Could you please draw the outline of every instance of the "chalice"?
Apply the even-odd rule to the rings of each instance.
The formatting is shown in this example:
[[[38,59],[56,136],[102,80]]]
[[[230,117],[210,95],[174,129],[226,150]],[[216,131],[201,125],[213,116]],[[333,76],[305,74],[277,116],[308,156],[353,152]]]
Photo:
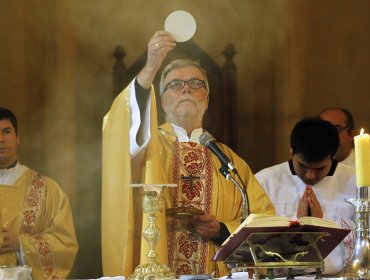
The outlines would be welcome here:
[[[159,229],[156,224],[158,213],[164,211],[164,203],[162,195],[164,187],[176,187],[176,184],[131,184],[130,187],[142,187],[142,203],[143,213],[147,214],[147,218],[149,224],[143,232],[143,236],[149,246],[149,249],[147,255],[147,263],[141,264],[135,268],[135,270],[129,278],[131,280],[141,280],[164,279],[176,278],[175,275],[166,264],[161,264],[156,260],[157,254],[155,250],[157,242],[159,241],[161,234]]]

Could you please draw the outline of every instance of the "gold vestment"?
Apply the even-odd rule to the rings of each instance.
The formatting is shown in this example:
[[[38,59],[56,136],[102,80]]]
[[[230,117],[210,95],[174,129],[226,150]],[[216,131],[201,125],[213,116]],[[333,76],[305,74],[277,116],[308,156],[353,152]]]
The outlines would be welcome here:
[[[139,263],[140,258],[145,263],[145,241],[140,242],[142,218],[140,214],[141,207],[140,196],[127,186],[131,183],[130,132],[130,122],[131,118],[129,101],[130,85],[115,99],[109,112],[104,120],[103,129],[103,184],[102,207],[102,235],[103,271],[106,276],[124,275],[128,276]],[[158,129],[154,90],[151,88],[151,106],[150,110],[151,118],[151,137],[141,169],[141,183],[159,184],[176,182],[180,186],[174,190],[169,188],[164,190],[165,204],[167,208],[175,206],[188,205],[193,206],[191,200],[175,199],[174,192],[181,193],[181,187],[187,187],[190,183],[180,179],[188,174],[181,172],[182,161],[176,159],[177,149],[192,149],[179,144],[170,124],[166,123]],[[240,193],[232,183],[224,178],[219,171],[220,165],[219,159],[207,149],[198,144],[193,143],[197,148],[197,153],[207,155],[204,164],[202,171],[207,180],[199,181],[195,186],[201,192],[197,195],[203,199],[199,206],[225,224],[231,233],[240,224],[242,212],[241,210],[242,200]],[[184,236],[173,236],[173,228],[169,218],[166,227],[164,215],[162,212],[157,223],[161,230],[162,236],[160,242],[157,246],[158,261],[162,263],[168,263],[168,252],[172,257],[174,253],[185,254],[183,258],[178,258],[179,264],[170,259],[171,268],[181,273],[190,271],[196,273],[211,273],[215,271],[217,275],[225,275],[226,271],[223,263],[214,264],[211,260],[218,247],[212,242],[193,238],[179,242],[173,240],[178,240]],[[226,146],[219,144],[224,153],[231,159],[247,187],[251,213],[274,213],[274,208],[268,197],[256,180],[246,163]],[[197,261],[189,255],[196,253],[202,255],[202,261]],[[190,249],[179,248],[180,244],[190,244]],[[141,245],[141,255],[137,254]],[[194,260],[186,264],[186,259]],[[203,192],[208,192],[204,197]]]
[[[67,197],[55,181],[32,170],[28,169],[23,176],[20,177],[14,185],[0,185],[0,202],[2,214],[2,220],[3,226],[9,227],[18,234],[27,265],[32,268],[32,273],[33,279],[66,279],[73,265],[78,248],[70,205]],[[0,265],[19,265],[16,253],[0,254]]]

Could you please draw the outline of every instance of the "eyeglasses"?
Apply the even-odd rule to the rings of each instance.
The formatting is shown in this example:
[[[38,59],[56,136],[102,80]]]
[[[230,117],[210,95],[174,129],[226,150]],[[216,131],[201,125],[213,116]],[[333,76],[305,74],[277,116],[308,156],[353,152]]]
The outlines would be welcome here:
[[[350,128],[346,126],[342,127],[344,126],[338,125],[334,125],[337,130],[338,133],[340,133],[345,130],[349,130]]]
[[[203,87],[206,88],[206,85],[204,80],[194,79],[190,79],[192,80],[183,81],[185,80],[173,80],[167,84],[164,90],[164,92],[168,89],[176,90],[180,90],[184,88],[186,83],[190,88],[194,89],[198,89]]]

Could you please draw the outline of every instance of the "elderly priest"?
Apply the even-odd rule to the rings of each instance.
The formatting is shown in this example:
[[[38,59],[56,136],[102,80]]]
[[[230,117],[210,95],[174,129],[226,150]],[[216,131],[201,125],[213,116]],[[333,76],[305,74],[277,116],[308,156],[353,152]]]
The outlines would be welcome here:
[[[194,215],[185,225],[169,218],[162,228],[162,238],[157,247],[158,259],[161,263],[169,263],[170,268],[178,275],[185,274],[201,274],[214,272],[218,275],[226,275],[224,263],[215,263],[211,260],[219,246],[232,231],[240,224],[242,213],[242,196],[230,181],[227,181],[219,171],[221,164],[215,155],[207,148],[199,143],[199,137],[203,131],[202,126],[203,115],[208,107],[209,95],[209,87],[205,71],[197,62],[188,60],[175,60],[166,67],[162,74],[160,86],[161,103],[164,110],[167,122],[158,128],[155,96],[152,83],[168,52],[175,48],[176,42],[169,32],[159,31],[149,40],[146,64],[139,74],[115,100],[104,121],[103,134],[103,211],[102,216],[103,266],[105,275],[130,274],[139,262],[139,257],[141,229],[135,208],[140,208],[139,201],[128,186],[131,182],[150,183],[176,183],[178,187],[164,190],[166,208],[177,206],[184,206],[201,209],[204,215]],[[247,188],[250,211],[254,213],[274,213],[274,208],[268,197],[256,180],[247,164],[225,145],[219,144],[223,152],[232,160]],[[146,251],[141,250],[141,257],[144,262]]]

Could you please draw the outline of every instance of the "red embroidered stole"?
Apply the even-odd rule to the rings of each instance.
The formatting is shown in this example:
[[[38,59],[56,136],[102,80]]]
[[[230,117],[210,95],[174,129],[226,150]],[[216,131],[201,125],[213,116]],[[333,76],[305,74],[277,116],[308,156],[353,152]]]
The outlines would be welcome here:
[[[32,244],[39,257],[41,268],[46,279],[60,279],[56,270],[55,263],[55,259],[53,254],[53,250],[49,241],[43,234],[35,234],[35,227],[40,219],[41,211],[41,205],[46,202],[44,201],[46,196],[47,186],[45,179],[39,174],[35,172],[32,176],[26,190],[22,223],[20,232],[25,233],[30,235]]]
[[[206,149],[201,145],[193,142],[185,143],[180,143],[176,140],[173,144],[173,182],[179,186],[172,190],[172,207],[193,207],[204,210],[206,213],[210,213],[212,201],[212,168],[210,151]],[[172,269],[177,275],[188,274],[204,274],[206,271],[208,245],[199,235],[192,231],[191,226],[182,220],[174,219],[170,221],[168,233],[169,264]]]

